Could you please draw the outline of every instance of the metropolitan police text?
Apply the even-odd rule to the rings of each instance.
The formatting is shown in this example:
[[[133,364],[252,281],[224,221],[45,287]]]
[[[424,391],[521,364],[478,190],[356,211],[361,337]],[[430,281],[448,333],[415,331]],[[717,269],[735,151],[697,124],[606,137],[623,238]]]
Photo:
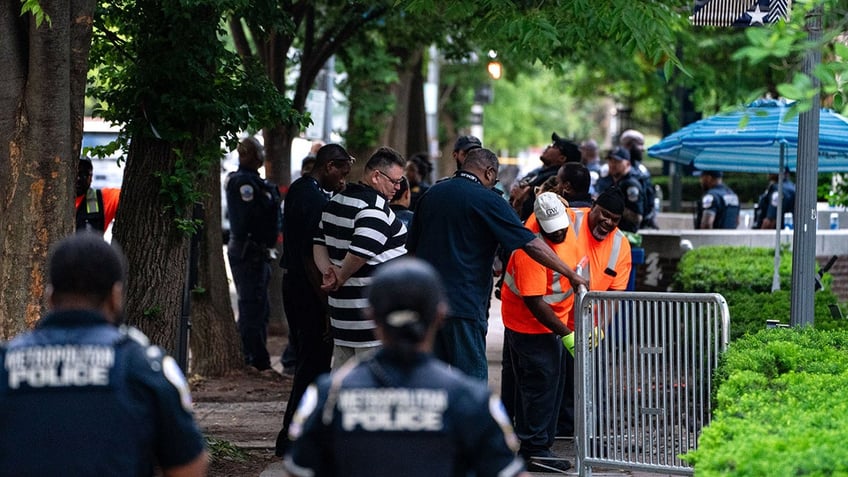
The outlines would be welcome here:
[[[353,430],[358,426],[367,431],[440,431],[443,427],[443,414],[447,408],[448,402],[447,391],[436,389],[415,389],[390,388],[386,389],[348,389],[341,392],[339,397],[338,406],[342,416],[342,429]]]
[[[104,386],[109,385],[109,372],[115,363],[115,350],[111,346],[95,345],[56,345],[52,346],[39,346],[10,350],[5,357],[5,368],[8,373],[8,384],[10,389],[17,389],[24,385],[31,387]]]

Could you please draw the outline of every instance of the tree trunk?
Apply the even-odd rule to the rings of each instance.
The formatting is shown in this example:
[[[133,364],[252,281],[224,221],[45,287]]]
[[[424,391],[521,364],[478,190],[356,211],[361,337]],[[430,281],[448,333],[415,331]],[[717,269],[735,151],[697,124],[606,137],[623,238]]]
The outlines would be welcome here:
[[[203,179],[203,190],[213,191],[203,202],[204,214],[204,227],[200,233],[198,273],[196,292],[192,294],[192,326],[190,330],[190,345],[192,353],[190,372],[206,376],[219,376],[243,364],[239,337],[235,323],[230,296],[229,284],[226,276],[223,250],[221,240],[221,183],[219,166],[213,163],[211,172]]]
[[[439,115],[438,121],[440,128],[440,139],[445,139],[440,144],[441,156],[434,161],[434,167],[436,171],[436,177],[439,178],[450,176],[456,171],[456,163],[452,156],[454,142],[459,134],[456,118],[451,115],[444,107],[438,107]],[[453,88],[440,87],[440,105],[445,102],[447,97],[454,92]]]
[[[263,136],[266,156],[265,167],[265,175],[266,179],[279,186],[287,187],[291,182],[291,146],[297,130],[279,124],[263,130]],[[268,287],[269,305],[269,333],[287,336],[289,331],[282,300],[282,269],[278,266],[278,262],[273,262]],[[277,248],[281,256],[281,244],[278,244]]]
[[[177,330],[182,308],[182,292],[186,277],[189,241],[187,236],[176,228],[174,220],[178,218],[189,219],[187,212],[178,217],[163,197],[159,175],[169,176],[174,169],[177,158],[173,151],[176,146],[165,141],[147,137],[133,137],[131,142],[125,167],[120,203],[113,228],[113,239],[122,246],[128,260],[129,274],[127,286],[126,318],[128,323],[141,329],[155,343],[161,346],[171,355],[175,355]]]
[[[396,106],[388,127],[380,138],[380,145],[387,145],[399,151],[404,152],[406,158],[410,153],[408,145],[410,125],[420,125],[424,121],[410,120],[410,105],[414,102],[412,98],[417,94],[424,95],[422,91],[414,92],[412,88],[415,75],[414,68],[421,68],[421,63],[423,56],[423,49],[420,48],[414,51],[393,51],[396,56],[405,60],[399,65],[398,76],[398,82],[390,86],[390,92],[395,98]],[[426,136],[426,129],[423,134]],[[423,114],[423,109],[419,112]]]
[[[419,152],[428,152],[429,148],[427,130],[426,112],[424,102],[424,85],[425,81],[424,68],[425,68],[423,50],[417,62],[412,66],[409,91],[408,122],[406,159]]]
[[[21,15],[21,2],[5,2],[0,5],[0,29],[4,38],[0,43],[0,131],[0,255],[0,281],[4,284],[0,289],[0,338],[8,338],[33,325],[45,312],[44,289],[47,281],[46,266],[48,249],[53,242],[73,231],[73,188],[81,137],[83,95],[88,51],[90,46],[93,0],[40,0],[39,5],[51,20],[37,28],[32,14]]]

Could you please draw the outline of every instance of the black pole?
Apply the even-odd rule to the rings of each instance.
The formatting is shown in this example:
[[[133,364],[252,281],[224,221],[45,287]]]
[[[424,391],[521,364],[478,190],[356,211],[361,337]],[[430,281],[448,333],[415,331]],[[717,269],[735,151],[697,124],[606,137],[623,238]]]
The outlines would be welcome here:
[[[199,243],[203,225],[200,225],[191,235],[189,253],[187,260],[187,271],[182,300],[181,314],[178,332],[178,337],[177,361],[184,374],[188,374],[188,363],[189,333],[191,326],[191,296],[192,290],[197,286]],[[204,213],[202,203],[195,203],[192,218],[196,222],[203,224]]]
[[[806,25],[809,41],[812,46],[804,57],[804,73],[811,78],[816,92],[812,100],[812,108],[808,111],[800,113],[799,120],[796,177],[796,199],[793,220],[792,286],[790,308],[790,321],[793,326],[805,325],[814,326],[814,291],[817,214],[816,194],[817,190],[820,111],[819,81],[813,73],[821,61],[822,6],[818,5],[806,16]]]

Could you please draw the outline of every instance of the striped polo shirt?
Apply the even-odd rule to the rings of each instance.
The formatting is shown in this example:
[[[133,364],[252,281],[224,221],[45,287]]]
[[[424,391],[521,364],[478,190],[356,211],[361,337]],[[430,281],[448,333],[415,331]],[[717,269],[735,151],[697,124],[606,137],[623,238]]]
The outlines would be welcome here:
[[[337,290],[330,293],[328,301],[331,317],[331,324],[335,345],[359,348],[380,346],[380,341],[374,336],[375,322],[363,318],[362,311],[367,306],[366,289],[377,266],[406,254],[406,241],[407,229],[390,208],[388,200],[374,189],[363,184],[349,184],[344,191],[335,195],[324,209],[314,243],[326,246],[331,262],[340,267],[347,252],[366,259],[366,263]]]

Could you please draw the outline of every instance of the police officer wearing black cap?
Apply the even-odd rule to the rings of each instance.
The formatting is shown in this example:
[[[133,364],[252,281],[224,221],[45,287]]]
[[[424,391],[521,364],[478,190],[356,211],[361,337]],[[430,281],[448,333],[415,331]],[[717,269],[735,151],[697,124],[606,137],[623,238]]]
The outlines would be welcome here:
[[[263,146],[252,136],[241,142],[238,147],[239,159],[239,169],[228,175],[225,186],[231,229],[227,252],[229,262],[238,295],[238,327],[241,338],[245,363],[261,371],[271,369],[270,358],[267,348],[267,330],[269,315],[268,285],[271,272],[269,261],[273,258],[275,245],[281,226],[280,196],[277,188],[260,177],[258,170],[264,163]]]
[[[446,312],[446,304],[437,273],[430,265],[418,259],[404,258],[386,264],[375,275],[368,295],[369,305],[366,313],[375,320],[383,348],[373,356],[360,362],[355,358],[333,374],[322,377],[306,393],[290,430],[294,443],[285,461],[285,469],[293,476],[389,476],[422,477],[455,475],[500,476],[528,476],[521,461],[515,455],[517,442],[499,399],[491,394],[486,385],[450,369],[431,355],[432,343],[437,329]]]
[[[34,330],[18,336],[0,348],[0,462],[0,476],[151,476],[157,466],[163,475],[184,477],[205,475],[207,464],[204,440],[192,417],[190,397],[186,381],[176,362],[157,347],[150,345],[140,330],[119,326],[123,309],[125,274],[125,258],[94,232],[83,232],[64,239],[53,247],[49,258],[47,296],[50,312],[38,322]]]
[[[482,144],[480,139],[474,136],[467,135],[457,137],[452,155],[456,163],[457,170],[461,170],[468,152],[474,149],[482,148]]]
[[[607,154],[607,162],[609,170],[608,175],[599,179],[596,184],[596,190],[599,195],[612,186],[618,186],[624,194],[625,202],[625,208],[618,226],[623,231],[633,233],[638,232],[645,213],[645,193],[639,173],[636,168],[632,165],[629,151],[619,145]]]

